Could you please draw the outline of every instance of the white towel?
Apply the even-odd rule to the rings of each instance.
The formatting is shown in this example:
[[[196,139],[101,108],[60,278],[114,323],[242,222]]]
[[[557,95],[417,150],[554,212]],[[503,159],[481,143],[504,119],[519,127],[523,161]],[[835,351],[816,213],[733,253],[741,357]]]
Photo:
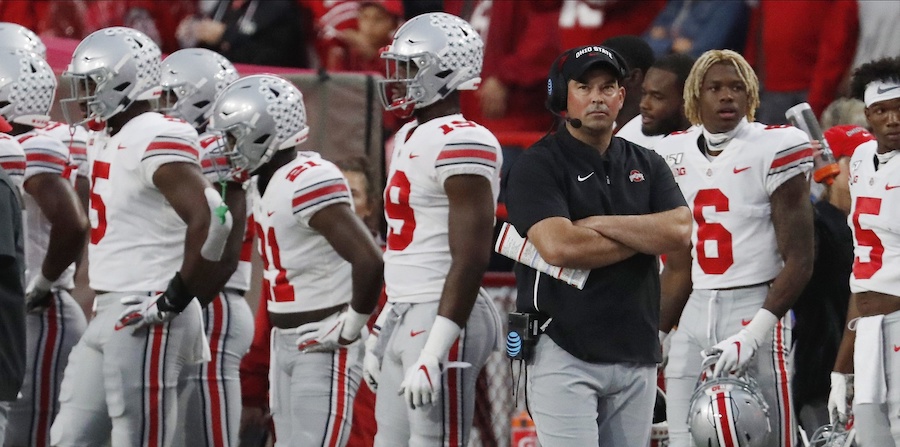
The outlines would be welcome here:
[[[859,318],[856,327],[856,339],[854,347],[854,385],[855,389],[854,404],[884,404],[887,399],[887,390],[884,367],[884,349],[882,328],[883,314]]]
[[[590,273],[590,270],[560,267],[549,264],[541,257],[536,248],[528,239],[520,236],[513,226],[507,223],[503,223],[500,231],[500,235],[495,246],[495,251],[500,254],[564,282],[582,291]]]

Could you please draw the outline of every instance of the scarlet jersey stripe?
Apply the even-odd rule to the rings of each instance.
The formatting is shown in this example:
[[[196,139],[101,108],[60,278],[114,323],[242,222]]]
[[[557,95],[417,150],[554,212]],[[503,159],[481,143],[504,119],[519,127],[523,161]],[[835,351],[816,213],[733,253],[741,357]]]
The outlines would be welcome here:
[[[779,410],[782,418],[782,423],[780,430],[783,436],[782,447],[793,447],[792,424],[792,411],[791,395],[789,387],[789,377],[787,373],[787,369],[785,352],[784,327],[782,321],[779,321],[775,329],[773,352],[775,363],[775,375],[777,390],[777,397]]]
[[[813,154],[812,148],[808,147],[802,147],[798,148],[781,151],[776,155],[771,165],[771,169],[775,169],[793,162],[806,158],[811,158]]]
[[[326,202],[338,199],[350,199],[350,194],[346,184],[341,179],[335,179],[322,182],[300,190],[295,193],[292,201],[292,205],[294,214],[302,211],[310,207]]]
[[[226,335],[223,329],[225,324],[225,302],[227,298],[224,293],[220,293],[210,304],[210,311],[211,321],[206,322],[210,326],[209,339],[211,350],[211,360],[203,366],[205,374],[205,383],[201,385],[207,389],[209,402],[209,427],[211,433],[214,446],[228,445],[225,440],[228,438],[226,409],[227,405],[223,398],[224,391],[219,388],[225,382],[218,380],[224,358],[224,339]]]
[[[56,394],[56,361],[62,338],[61,333],[62,315],[60,314],[61,308],[58,296],[54,293],[47,310],[42,313],[43,327],[41,332],[45,334],[39,347],[41,351],[41,368],[35,368],[33,380],[35,384],[39,384],[39,394],[33,395],[33,402],[37,407],[34,412],[36,420],[32,421],[34,429],[32,446],[41,447],[48,445],[48,436],[50,424],[50,419],[56,404],[55,400]]]
[[[199,162],[199,150],[189,142],[184,140],[173,138],[165,138],[157,137],[149,144],[144,154],[143,159],[161,155],[169,155],[186,157]]]
[[[336,366],[333,369],[335,377],[334,383],[332,387],[332,395],[334,408],[332,412],[335,415],[326,428],[326,433],[330,430],[329,440],[327,444],[330,447],[336,447],[340,445],[343,437],[343,428],[347,419],[349,387],[347,382],[348,366],[347,368],[348,354],[347,349],[340,349],[334,352]]]
[[[26,161],[25,157],[17,156],[0,156],[0,166],[5,170],[11,175],[23,175],[26,167]]]
[[[456,446],[460,445],[462,437],[461,414],[463,396],[462,395],[462,368],[451,368],[445,371],[446,381],[446,392],[445,396],[446,402],[447,415],[445,419],[445,432],[444,441],[450,446]],[[448,361],[458,361],[461,357],[460,341],[462,334],[454,343],[448,353]]]

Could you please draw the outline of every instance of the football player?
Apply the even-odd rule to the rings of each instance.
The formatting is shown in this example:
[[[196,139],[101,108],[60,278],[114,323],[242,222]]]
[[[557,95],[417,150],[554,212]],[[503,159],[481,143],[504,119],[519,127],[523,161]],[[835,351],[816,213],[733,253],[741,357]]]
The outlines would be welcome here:
[[[287,80],[271,75],[256,75],[238,80],[224,90],[213,105],[209,130],[225,133],[228,154],[235,166],[252,175],[249,191],[264,270],[263,287],[270,298],[265,307],[272,327],[270,362],[270,407],[279,444],[295,446],[327,445],[344,446],[349,436],[353,401],[360,382],[363,356],[362,336],[366,323],[376,304],[382,284],[383,265],[380,252],[362,221],[354,215],[349,186],[337,167],[314,152],[298,151],[297,146],[305,140],[309,131],[301,92]]]
[[[409,20],[395,33],[392,43],[382,54],[387,63],[386,79],[381,84],[382,100],[387,110],[394,110],[416,118],[398,130],[384,195],[385,213],[388,225],[385,259],[385,284],[389,302],[379,319],[383,322],[377,342],[367,342],[366,380],[379,389],[375,412],[378,429],[375,446],[399,446],[467,445],[473,418],[476,377],[497,343],[499,319],[489,296],[480,286],[490,255],[502,153],[497,139],[485,128],[460,114],[459,91],[475,89],[479,85],[484,44],[476,31],[464,20],[446,13],[427,13]]]
[[[69,163],[73,168],[75,175],[75,187],[84,209],[88,207],[89,185],[88,177],[89,169],[87,162],[87,149],[88,131],[82,126],[69,126],[63,123],[54,122],[45,116],[37,128],[43,134],[49,137],[60,141],[67,146],[69,153]],[[34,32],[18,24],[6,22],[0,22],[0,48],[14,50],[19,49],[36,53],[46,60],[46,46]]]
[[[74,262],[81,257],[89,227],[88,218],[74,190],[74,174],[69,149],[66,144],[44,132],[56,88],[56,75],[39,54],[22,50],[0,50],[0,80],[0,102],[5,104],[0,113],[12,126],[11,134],[16,135],[25,153],[24,193],[26,240],[26,305],[27,351],[26,376],[20,398],[12,405],[6,446],[48,446],[50,426],[58,408],[59,389],[68,356],[87,325],[84,313],[71,294],[74,284]]]
[[[96,293],[95,315],[71,355],[60,390],[60,411],[51,429],[51,444],[58,445],[173,445],[178,417],[177,382],[183,367],[209,359],[209,346],[202,333],[200,304],[195,297],[208,303],[218,291],[208,277],[217,277],[231,226],[231,215],[200,170],[198,134],[190,124],[152,111],[160,94],[160,50],[150,38],[138,31],[120,26],[95,31],[80,42],[63,77],[71,81],[71,97],[62,102],[79,105],[86,118],[71,116],[72,109],[63,108],[70,123],[93,121],[104,125],[104,130],[96,135],[91,170],[89,269],[90,284]]]
[[[696,127],[667,136],[656,145],[656,151],[667,160],[694,216],[691,252],[668,254],[666,271],[673,265],[690,265],[692,286],[675,291],[667,289],[670,284],[663,281],[661,331],[668,332],[677,319],[679,329],[673,334],[665,373],[667,386],[670,445],[680,447],[692,445],[687,423],[689,406],[704,355],[721,354],[713,369],[716,377],[744,370],[758,382],[769,408],[768,416],[771,433],[765,445],[786,447],[796,445],[796,426],[790,388],[790,327],[785,316],[811,275],[813,255],[812,214],[807,176],[812,167],[812,151],[808,138],[802,131],[786,126],[768,126],[752,121],[759,102],[757,77],[742,56],[730,50],[709,50],[697,60],[686,81],[684,95],[686,116]]]
[[[185,446],[208,446],[237,445],[241,411],[239,368],[240,360],[249,348],[253,334],[253,315],[243,295],[250,287],[252,237],[251,228],[245,228],[246,219],[236,218],[231,232],[232,244],[243,244],[240,251],[226,250],[234,258],[222,261],[235,265],[236,269],[215,298],[203,310],[204,329],[210,345],[211,359],[208,363],[187,367],[183,373],[184,398],[188,399],[185,416],[181,419],[190,430],[184,430]],[[223,153],[224,141],[221,134],[205,132],[216,95],[238,78],[237,72],[226,58],[210,50],[198,48],[178,50],[163,60],[161,82],[163,90],[160,106],[161,113],[189,122],[200,133],[201,163],[204,175],[221,192],[233,216],[247,216],[246,201],[243,185],[246,175],[231,168]],[[215,282],[222,279],[208,278]]]
[[[865,102],[865,116],[875,140],[858,145],[850,160],[849,183],[852,209],[848,218],[854,241],[854,260],[850,281],[851,298],[847,316],[848,323],[831,378],[831,389],[828,406],[835,424],[847,422],[847,388],[853,386],[853,412],[859,446],[879,446],[900,445],[900,387],[890,379],[900,371],[900,263],[900,231],[896,225],[900,216],[900,122],[900,57],[876,60],[862,65],[852,74],[851,87],[853,96]]]

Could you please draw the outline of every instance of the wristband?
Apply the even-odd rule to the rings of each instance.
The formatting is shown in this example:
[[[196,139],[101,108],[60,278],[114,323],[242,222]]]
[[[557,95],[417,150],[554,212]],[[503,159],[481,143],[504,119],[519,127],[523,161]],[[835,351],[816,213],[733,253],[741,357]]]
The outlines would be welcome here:
[[[779,319],[769,310],[761,308],[753,318],[750,323],[748,323],[744,329],[753,335],[756,339],[758,343],[762,342],[772,330],[778,322]]]
[[[422,353],[427,353],[434,356],[440,360],[444,359],[461,332],[461,328],[453,321],[443,316],[438,315],[435,320],[431,329],[431,332],[422,350]]]
[[[34,279],[32,283],[34,287],[34,289],[47,291],[51,289],[54,281],[47,279],[43,274],[41,270]]]
[[[349,305],[344,317],[344,323],[341,330],[340,337],[346,340],[356,340],[360,335],[361,330],[368,320],[370,316],[369,314],[363,314],[356,311]]]
[[[186,285],[184,282],[180,272],[176,272],[174,276],[168,285],[163,297],[164,298],[163,302],[166,306],[170,306],[172,309],[162,309],[165,310],[171,310],[179,313],[186,308],[194,297],[188,290]]]

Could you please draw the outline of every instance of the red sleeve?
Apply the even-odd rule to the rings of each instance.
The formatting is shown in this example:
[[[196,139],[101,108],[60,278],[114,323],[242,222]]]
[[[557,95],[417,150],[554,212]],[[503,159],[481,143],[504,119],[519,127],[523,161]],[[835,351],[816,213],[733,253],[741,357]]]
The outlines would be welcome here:
[[[814,72],[808,95],[808,101],[815,114],[819,116],[830,103],[835,99],[838,87],[847,74],[854,58],[859,32],[858,5],[856,1],[835,1],[833,5],[830,16],[823,22],[829,24],[820,34],[819,50]]]
[[[268,291],[263,289],[260,294],[260,300],[255,319],[255,332],[251,346],[248,352],[243,358],[240,365],[240,371],[241,391],[243,406],[262,408],[268,408],[268,379],[270,352],[270,337],[271,327],[266,306],[268,299]]]
[[[545,83],[549,67],[560,52],[559,23],[559,9],[543,2],[493,2],[490,13],[490,22],[485,50],[482,78],[486,79],[495,76],[507,85],[530,86]]]

